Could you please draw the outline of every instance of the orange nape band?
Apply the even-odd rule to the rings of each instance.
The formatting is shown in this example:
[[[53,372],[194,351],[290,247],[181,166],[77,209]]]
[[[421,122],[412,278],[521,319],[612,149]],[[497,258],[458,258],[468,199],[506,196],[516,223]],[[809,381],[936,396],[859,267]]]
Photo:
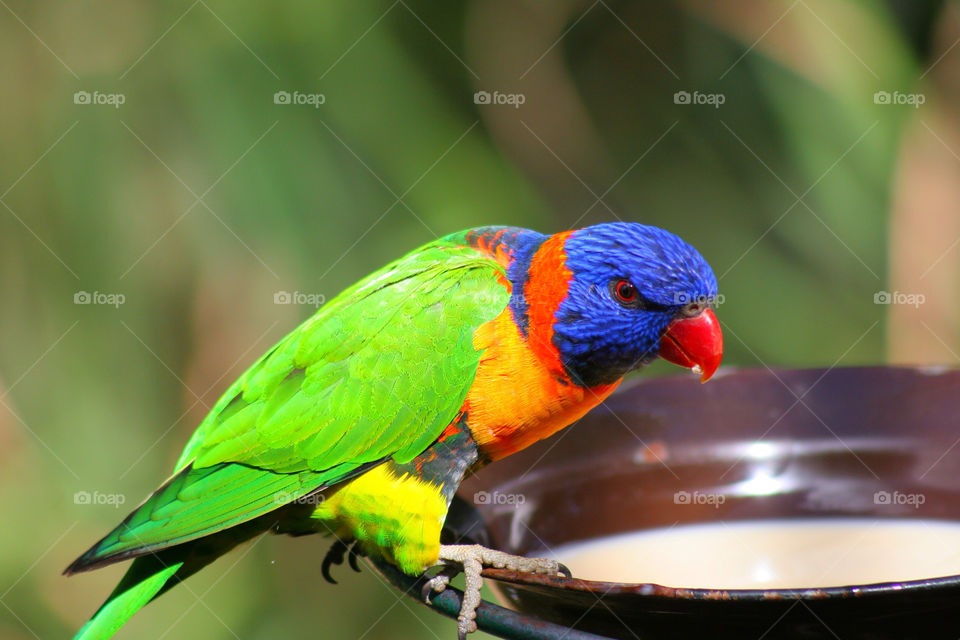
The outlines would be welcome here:
[[[528,314],[526,341],[539,360],[556,375],[568,379],[559,355],[553,343],[555,316],[560,305],[566,297],[572,272],[566,267],[565,240],[574,232],[568,231],[550,236],[538,249],[530,261],[529,276],[522,291],[526,299]]]

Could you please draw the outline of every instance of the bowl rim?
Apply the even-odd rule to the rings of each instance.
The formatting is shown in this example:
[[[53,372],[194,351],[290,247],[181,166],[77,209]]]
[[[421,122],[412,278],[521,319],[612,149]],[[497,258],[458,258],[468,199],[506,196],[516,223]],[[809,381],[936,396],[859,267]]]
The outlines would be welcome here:
[[[489,568],[483,571],[481,575],[497,582],[526,587],[532,587],[608,595],[629,595],[678,600],[732,600],[748,602],[779,600],[818,600],[855,597],[859,598],[927,591],[947,587],[960,587],[960,574],[896,582],[884,582],[829,587],[758,589],[724,589],[672,587],[655,583],[632,583],[604,581],[516,572],[503,569]]]

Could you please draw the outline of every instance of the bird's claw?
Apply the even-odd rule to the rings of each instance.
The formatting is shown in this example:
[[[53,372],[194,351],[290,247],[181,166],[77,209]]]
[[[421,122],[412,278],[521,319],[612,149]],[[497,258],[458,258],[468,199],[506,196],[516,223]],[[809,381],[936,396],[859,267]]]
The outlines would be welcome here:
[[[424,599],[428,604],[433,593],[443,591],[453,577],[462,570],[465,579],[464,594],[458,619],[458,640],[465,640],[467,634],[477,631],[476,611],[481,601],[482,573],[483,567],[491,567],[526,573],[545,575],[564,575],[571,578],[569,569],[555,560],[518,556],[476,545],[440,545],[439,564],[443,567],[437,575],[429,579],[423,589]]]
[[[440,593],[444,591],[451,581],[459,572],[459,568],[454,566],[444,566],[437,574],[427,580],[424,585],[421,594],[423,599],[427,604],[431,604],[432,596],[436,593]]]
[[[349,566],[356,572],[359,573],[362,571],[358,565],[358,557],[360,554],[358,551],[359,543],[355,543],[351,545],[348,551],[347,557]]]
[[[361,572],[357,561],[357,557],[360,553],[357,541],[346,542],[338,538],[332,545],[325,556],[321,566],[322,577],[328,582],[332,584],[338,584],[330,573],[331,566],[338,566],[342,565],[346,556],[350,567],[357,572]]]

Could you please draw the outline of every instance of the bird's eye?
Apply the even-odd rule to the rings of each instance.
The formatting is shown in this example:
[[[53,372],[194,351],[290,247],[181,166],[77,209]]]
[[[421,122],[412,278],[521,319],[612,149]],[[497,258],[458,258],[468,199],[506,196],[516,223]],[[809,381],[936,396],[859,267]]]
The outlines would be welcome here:
[[[639,300],[639,295],[635,286],[628,280],[622,279],[611,282],[611,289],[617,301],[625,306],[635,306]]]
[[[621,306],[630,309],[653,311],[666,311],[668,307],[662,304],[654,302],[645,297],[641,292],[630,280],[620,278],[609,281],[609,291],[612,298]]]
[[[623,302],[631,302],[635,300],[637,296],[636,288],[628,281],[622,280],[617,282],[615,289],[618,298]]]

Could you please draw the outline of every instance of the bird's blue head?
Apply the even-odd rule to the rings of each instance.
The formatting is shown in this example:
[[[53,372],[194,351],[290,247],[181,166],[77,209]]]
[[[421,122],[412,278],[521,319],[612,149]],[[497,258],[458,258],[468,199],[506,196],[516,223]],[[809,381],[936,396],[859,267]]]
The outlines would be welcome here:
[[[551,341],[567,374],[577,383],[587,387],[615,382],[624,374],[659,357],[700,372],[704,381],[716,371],[722,355],[722,335],[711,307],[717,296],[717,281],[709,265],[694,248],[674,234],[652,226],[621,222],[597,225],[547,238],[532,257],[526,292],[532,323],[539,309],[552,307],[552,330]],[[564,274],[550,283],[545,274],[559,269]]]

